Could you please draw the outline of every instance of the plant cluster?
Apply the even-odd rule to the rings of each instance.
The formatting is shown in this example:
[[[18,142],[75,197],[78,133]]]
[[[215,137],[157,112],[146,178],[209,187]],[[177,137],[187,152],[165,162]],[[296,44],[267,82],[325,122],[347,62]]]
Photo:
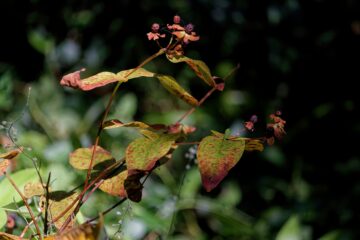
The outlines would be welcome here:
[[[34,160],[34,168],[38,174],[38,182],[30,181],[21,189],[15,182],[21,171],[10,174],[9,168],[12,160],[20,154],[24,154],[23,148],[15,144],[13,149],[1,154],[0,173],[5,176],[0,185],[5,183],[13,185],[19,196],[4,203],[2,207],[14,201],[25,206],[28,213],[25,217],[28,223],[20,238],[24,236],[29,228],[35,227],[34,236],[39,239],[49,239],[74,237],[78,238],[93,239],[97,238],[102,225],[104,215],[127,200],[138,202],[142,200],[142,191],[144,183],[155,169],[171,160],[174,151],[181,145],[197,145],[196,155],[203,186],[209,192],[219,185],[229,172],[238,162],[245,151],[263,151],[265,142],[270,145],[274,143],[275,138],[281,139],[285,133],[284,127],[286,122],[281,118],[281,112],[270,115],[270,121],[267,125],[266,136],[250,138],[244,137],[239,134],[234,135],[228,130],[223,133],[212,130],[210,136],[205,136],[197,141],[187,142],[187,137],[195,131],[197,127],[181,124],[184,120],[198,108],[216,91],[223,91],[229,77],[238,66],[226,76],[222,77],[213,76],[205,62],[185,56],[185,51],[189,44],[200,39],[194,30],[194,25],[190,23],[184,25],[180,16],[176,15],[173,19],[173,23],[162,26],[158,23],[153,23],[150,31],[147,35],[148,40],[155,41],[160,50],[142,62],[136,67],[115,73],[111,72],[103,72],[84,78],[80,77],[85,68],[66,75],[60,81],[60,85],[86,91],[116,83],[99,124],[97,133],[92,146],[79,148],[69,154],[69,165],[78,170],[83,170],[86,177],[79,191],[51,191],[51,171],[46,179],[40,174],[39,166]],[[122,85],[130,80],[152,78],[159,81],[162,86],[173,95],[192,107],[173,124],[167,125],[160,123],[150,123],[138,121],[124,122],[120,119],[108,119],[112,103]],[[201,80],[211,89],[199,100],[194,97],[176,81],[173,76],[157,73],[148,70],[143,66],[161,56],[165,56],[171,63],[185,63],[194,73]],[[115,128],[133,128],[138,130],[141,136],[130,143],[126,148],[125,157],[117,160],[101,143],[101,136],[103,131],[111,131]],[[119,197],[118,203],[91,219],[80,225],[76,223],[75,218],[82,206],[91,196],[93,192],[99,190],[107,194]],[[244,123],[244,129],[252,133],[258,120],[256,116],[252,116],[250,120]],[[29,203],[29,199],[34,199],[43,214],[35,215]],[[6,233],[0,233],[0,239],[19,239],[19,237]],[[6,218],[5,212],[0,209],[0,218]],[[100,218],[99,223],[94,226],[93,222]],[[11,220],[10,214],[7,218]]]

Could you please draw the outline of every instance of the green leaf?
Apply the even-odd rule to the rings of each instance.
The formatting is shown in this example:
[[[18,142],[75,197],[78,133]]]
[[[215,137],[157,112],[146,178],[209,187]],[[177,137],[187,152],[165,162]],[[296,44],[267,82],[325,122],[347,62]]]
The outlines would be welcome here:
[[[102,184],[101,184],[99,188],[103,191],[111,195],[116,196],[123,197],[127,197],[126,192],[124,186],[124,182],[127,177],[128,173],[126,170],[125,170],[110,178],[104,180]]]
[[[210,86],[215,87],[216,85],[215,81],[214,81],[210,71],[208,67],[204,62],[200,60],[196,60],[189,58],[185,56],[175,56],[171,57],[168,55],[166,55],[169,61],[173,62],[174,63],[184,62],[188,64],[191,69],[195,72],[195,74],[207,84]]]
[[[290,217],[282,227],[278,233],[276,237],[276,240],[290,240],[288,239],[295,240],[301,240],[301,229],[300,222],[298,216],[294,215]]]
[[[184,89],[179,85],[173,77],[166,75],[157,74],[154,76],[156,76],[165,89],[166,89],[172,94],[176,96],[184,101],[189,104],[193,106],[198,106],[198,101]]]
[[[167,154],[170,150],[173,144],[179,135],[173,134],[154,134],[153,138],[149,138],[143,137],[135,140],[129,144],[126,150],[126,161],[128,170],[141,170],[146,171],[150,170],[154,167],[156,162]]]
[[[9,181],[5,178],[0,182],[1,199],[0,197],[0,207],[5,206],[14,202],[18,202],[22,199],[21,198]],[[13,174],[11,174],[11,177],[14,181],[16,185],[19,189],[23,189],[26,183],[30,181],[34,181],[38,179],[38,177],[35,169],[31,168],[32,169],[26,169],[18,171]]]
[[[7,221],[7,215],[5,211],[1,209],[0,210],[0,229],[1,229],[6,225]]]
[[[210,191],[218,185],[228,173],[231,168],[235,166],[240,159],[245,149],[245,141],[240,139],[235,141],[233,140],[229,140],[215,136],[209,136],[202,139],[199,145],[197,155],[202,182],[203,185],[208,192]]]
[[[70,154],[69,163],[75,168],[80,170],[84,170],[88,169],[91,159],[93,148],[94,147],[91,147],[87,148],[80,148],[71,153]],[[93,162],[93,168],[101,166],[104,167],[109,165],[115,162],[115,160],[109,152],[99,146],[97,146]]]

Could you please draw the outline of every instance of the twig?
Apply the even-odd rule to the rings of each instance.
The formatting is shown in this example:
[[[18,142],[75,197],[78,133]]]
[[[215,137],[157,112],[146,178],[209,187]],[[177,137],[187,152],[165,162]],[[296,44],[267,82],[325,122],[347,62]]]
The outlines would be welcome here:
[[[175,124],[178,124],[187,117],[195,111],[197,107],[200,107],[205,100],[216,90],[218,89],[214,87],[215,88],[213,88],[205,94],[205,96],[201,99],[196,107],[193,107],[182,116]]]
[[[97,176],[93,181],[89,183],[87,187],[83,189],[83,191],[74,199],[72,203],[67,206],[59,215],[52,219],[51,223],[53,223],[57,221],[67,213],[79,200],[81,195],[84,195],[89,188],[102,178],[104,178],[109,172],[118,168],[124,165],[125,161],[124,160],[115,163],[108,167]]]
[[[49,172],[47,183],[45,187],[45,194],[46,198],[45,205],[45,211],[44,228],[44,234],[47,235],[48,229],[48,215],[49,199],[49,187],[51,175],[51,172]]]
[[[125,201],[128,199],[126,198],[122,198],[121,200],[106,210],[100,213],[99,216],[98,216],[86,221],[86,224],[94,221],[98,219],[100,215],[105,215],[109,212],[113,210],[115,208],[120,205]]]
[[[35,226],[37,234],[41,240],[42,238],[41,234],[40,229],[32,211],[29,205],[26,200],[25,196],[24,196],[16,185],[15,183],[9,175],[5,172],[4,173],[5,177],[6,177],[17,192],[19,194],[23,201],[28,211]]]

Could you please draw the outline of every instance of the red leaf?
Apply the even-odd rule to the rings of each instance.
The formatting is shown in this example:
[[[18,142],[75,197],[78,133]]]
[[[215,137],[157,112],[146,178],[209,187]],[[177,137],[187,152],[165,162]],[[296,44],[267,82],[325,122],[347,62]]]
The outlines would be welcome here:
[[[80,73],[86,70],[87,69],[83,68],[82,69],[66,75],[61,79],[60,83],[62,86],[66,86],[74,88],[81,88],[81,81]]]

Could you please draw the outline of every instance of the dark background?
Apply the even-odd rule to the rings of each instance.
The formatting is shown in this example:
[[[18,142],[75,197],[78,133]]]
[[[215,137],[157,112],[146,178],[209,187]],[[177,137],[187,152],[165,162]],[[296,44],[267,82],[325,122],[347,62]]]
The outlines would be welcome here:
[[[357,225],[360,221],[359,217],[360,187],[360,165],[358,151],[360,124],[357,112],[358,104],[356,96],[359,89],[356,83],[359,79],[360,10],[358,1],[327,1],[323,0],[301,1],[293,0],[279,1],[222,0],[162,1],[58,1],[33,0],[29,1],[1,1],[0,27],[1,31],[0,46],[0,74],[11,71],[14,83],[13,99],[10,105],[2,104],[3,118],[12,112],[18,98],[24,98],[25,84],[37,82],[45,71],[56,79],[69,72],[86,66],[91,73],[105,70],[115,71],[132,67],[156,51],[156,44],[147,41],[145,34],[149,31],[152,22],[171,23],[173,14],[179,14],[184,21],[194,23],[196,32],[201,36],[201,40],[187,46],[186,55],[205,61],[216,74],[225,74],[226,70],[240,63],[240,69],[230,81],[227,88],[242,92],[246,99],[239,105],[230,105],[229,109],[225,108],[227,97],[220,104],[218,100],[219,94],[210,99],[203,109],[212,116],[210,127],[221,131],[228,127],[237,119],[245,120],[256,113],[264,124],[267,114],[281,109],[288,134],[282,142],[277,142],[274,147],[281,156],[270,162],[265,155],[251,153],[239,162],[228,178],[237,180],[242,189],[242,201],[237,207],[256,219],[264,218],[264,212],[277,206],[288,216],[294,213],[299,214],[302,224],[311,228],[313,240],[336,229],[340,232],[339,239],[358,239],[360,235]],[[135,116],[141,118],[151,111],[168,111],[155,104],[140,104]],[[200,81],[191,79],[187,83],[195,96],[200,97],[204,92],[204,86]],[[151,98],[151,93],[135,84],[129,84],[129,90],[141,95],[144,102]],[[105,89],[81,95],[82,101],[91,104],[95,98],[109,92]],[[61,49],[66,41],[70,41],[70,53],[74,42],[78,55],[69,60]],[[154,68],[166,73],[178,71],[178,66],[167,64],[163,69],[160,62]],[[276,232],[285,221],[284,217],[271,227],[269,232]],[[95,59],[88,57],[95,48]],[[266,197],[265,191],[271,191],[271,197]],[[43,47],[50,43],[50,48]]]

